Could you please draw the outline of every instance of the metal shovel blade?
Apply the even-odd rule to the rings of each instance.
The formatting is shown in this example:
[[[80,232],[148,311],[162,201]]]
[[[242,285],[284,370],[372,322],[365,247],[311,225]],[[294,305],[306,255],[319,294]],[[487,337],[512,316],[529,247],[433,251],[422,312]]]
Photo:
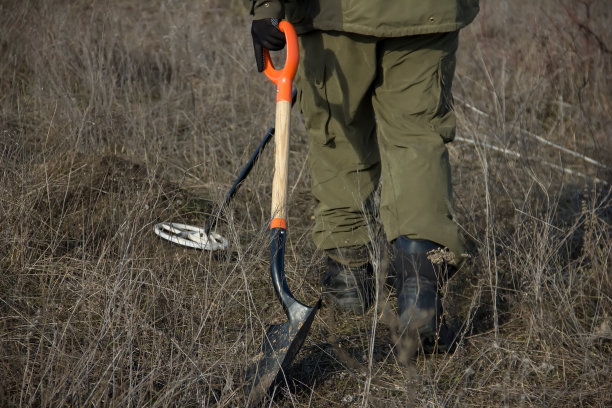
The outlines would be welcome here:
[[[265,335],[261,350],[255,362],[247,371],[247,387],[244,392],[248,397],[248,406],[256,406],[267,393],[273,383],[282,376],[289,367],[303,344],[306,338],[317,311],[321,304],[321,299],[312,307],[304,305],[294,298],[288,287],[284,273],[284,249],[285,229],[272,229],[272,238],[271,249],[272,255],[271,274],[276,294],[279,298],[288,318],[288,323],[270,325]]]
[[[266,332],[258,360],[247,372],[249,406],[257,405],[267,393],[273,383],[275,383],[278,377],[282,377],[291,364],[305,340],[320,304],[319,301],[313,308],[300,304],[296,308],[293,321],[280,324],[271,325]]]

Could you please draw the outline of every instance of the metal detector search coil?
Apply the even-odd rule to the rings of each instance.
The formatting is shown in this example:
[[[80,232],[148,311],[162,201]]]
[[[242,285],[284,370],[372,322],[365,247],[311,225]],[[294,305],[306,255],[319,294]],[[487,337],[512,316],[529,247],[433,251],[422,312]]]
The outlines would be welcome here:
[[[179,245],[196,249],[213,251],[226,249],[229,244],[227,239],[215,232],[210,232],[207,234],[204,228],[197,227],[178,223],[159,223],[154,226],[154,232],[162,238]]]

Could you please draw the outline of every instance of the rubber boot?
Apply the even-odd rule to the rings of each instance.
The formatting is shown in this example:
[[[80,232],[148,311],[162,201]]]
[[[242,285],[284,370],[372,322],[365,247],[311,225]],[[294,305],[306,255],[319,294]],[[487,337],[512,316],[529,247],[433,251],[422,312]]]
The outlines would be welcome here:
[[[372,266],[369,260],[369,253],[366,246],[361,247],[341,248],[326,251],[327,259],[327,272],[322,279],[323,293],[324,298],[342,311],[360,315],[365,313],[373,302],[375,283]]]
[[[395,276],[398,304],[398,311],[401,327],[405,334],[418,336],[422,350],[426,353],[454,351],[455,343],[455,335],[444,322],[442,317],[443,311],[441,298],[439,290],[446,278],[452,274],[454,268],[446,263],[434,264],[430,259],[433,251],[440,250],[444,248],[432,241],[411,239],[401,236],[394,241],[394,249],[395,253],[392,265]]]

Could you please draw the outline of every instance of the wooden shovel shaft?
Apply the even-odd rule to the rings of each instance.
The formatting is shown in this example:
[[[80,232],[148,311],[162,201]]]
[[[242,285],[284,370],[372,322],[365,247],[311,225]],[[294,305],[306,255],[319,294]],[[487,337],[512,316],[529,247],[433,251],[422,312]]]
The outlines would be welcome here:
[[[271,216],[272,221],[271,228],[279,227],[286,229],[287,211],[288,179],[289,136],[290,128],[290,118],[291,102],[282,100],[276,103],[275,132],[275,167],[272,187]]]
[[[273,178],[271,212],[271,229],[278,228],[287,229],[287,223],[288,167],[289,141],[290,114],[292,95],[292,82],[297,70],[299,59],[299,49],[297,35],[292,25],[287,21],[280,21],[278,29],[285,34],[286,42],[286,58],[284,67],[280,70],[275,69],[268,50],[264,49],[264,56],[265,64],[264,73],[276,86],[277,95],[275,126],[275,173]]]

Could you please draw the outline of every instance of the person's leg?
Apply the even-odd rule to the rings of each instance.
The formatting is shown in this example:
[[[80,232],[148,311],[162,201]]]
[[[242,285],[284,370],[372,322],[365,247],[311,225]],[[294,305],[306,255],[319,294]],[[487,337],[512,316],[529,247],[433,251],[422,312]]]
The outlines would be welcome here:
[[[381,154],[381,217],[387,238],[390,242],[401,236],[413,239],[429,240],[451,250],[458,264],[464,251],[457,226],[452,219],[452,191],[448,153],[445,144],[454,138],[455,118],[452,108],[451,84],[454,73],[457,32],[449,33],[385,39],[379,48],[380,72],[374,94],[373,103],[378,125],[378,137]]]
[[[316,225],[312,236],[318,248],[323,249],[362,245],[369,243],[367,215],[363,212],[368,198],[377,186],[380,172],[378,147],[375,132],[375,121],[371,103],[371,86],[376,74],[376,46],[371,37],[357,36],[341,33],[315,31],[300,37],[301,58],[299,67],[298,82],[300,94],[300,103],[308,133],[310,154],[309,161],[312,179],[312,192],[318,203],[315,212]]]
[[[373,38],[340,33],[315,31],[299,37],[301,56],[298,74],[299,99],[309,138],[309,163],[311,174],[312,192],[317,201],[313,239],[318,248],[327,251],[328,274],[323,278],[324,290],[333,297],[342,309],[357,312],[364,312],[371,302],[373,280],[367,245],[370,241],[368,202],[379,181],[380,171],[380,162],[375,132],[375,121],[371,103],[371,86],[376,74],[376,44]]]
[[[438,34],[387,39],[380,43],[379,54],[381,71],[376,84],[373,102],[378,124],[378,136],[381,155],[381,217],[387,238],[393,245],[394,253],[390,273],[395,274],[400,322],[407,335],[412,336],[418,333],[423,350],[430,352],[437,348],[443,350],[453,347],[452,335],[442,321],[442,306],[439,289],[455,263],[459,264],[464,251],[457,226],[452,219],[452,194],[449,159],[445,144],[454,138],[455,118],[452,109],[451,87],[457,46],[457,33]]]

